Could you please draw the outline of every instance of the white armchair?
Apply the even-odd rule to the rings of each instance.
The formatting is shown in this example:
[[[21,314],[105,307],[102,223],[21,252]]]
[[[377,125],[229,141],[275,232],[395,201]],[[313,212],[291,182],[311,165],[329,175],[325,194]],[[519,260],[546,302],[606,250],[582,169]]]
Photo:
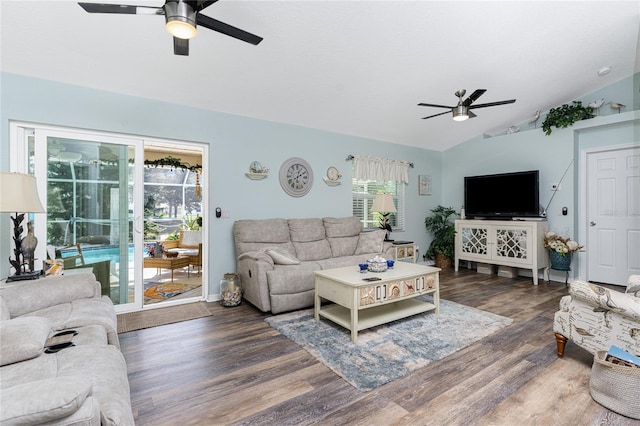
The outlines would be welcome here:
[[[569,290],[570,295],[562,298],[560,302],[560,310],[555,313],[553,328],[557,344],[557,353],[559,357],[563,357],[566,341],[570,340],[591,353],[601,350],[608,350],[611,345],[615,345],[631,353],[640,354],[640,275],[632,275],[629,279],[625,293],[602,287],[595,284],[577,280],[571,283]]]

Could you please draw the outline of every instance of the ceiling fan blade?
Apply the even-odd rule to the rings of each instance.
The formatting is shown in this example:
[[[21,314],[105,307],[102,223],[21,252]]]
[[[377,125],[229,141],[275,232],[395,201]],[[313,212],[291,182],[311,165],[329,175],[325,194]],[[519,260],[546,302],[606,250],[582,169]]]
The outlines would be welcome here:
[[[248,43],[255,45],[259,44],[263,39],[263,38],[227,24],[202,14],[198,13],[196,22],[199,25]]]
[[[456,107],[435,104],[419,103],[418,106],[435,107],[439,108],[443,108],[452,109]]]
[[[472,93],[462,104],[464,106],[469,106],[474,102],[481,96],[486,92],[486,89],[478,89]]]
[[[188,56],[189,54],[189,40],[187,39],[182,39],[175,37],[173,37],[174,43],[174,54],[177,55]]]
[[[161,7],[138,6],[132,5],[106,4],[78,2],[78,3],[87,13],[101,13],[124,14],[136,14],[159,15],[164,15],[164,9]]]
[[[517,100],[513,99],[512,100],[508,100],[495,102],[482,104],[474,105],[469,106],[468,109],[472,109],[488,107],[501,105],[513,103]]]
[[[197,1],[195,7],[194,5],[194,10],[199,11],[200,11],[217,2],[219,0],[199,0],[200,1]]]
[[[427,119],[435,117],[446,114],[450,113],[452,111],[447,111],[433,115],[421,118],[423,119]]]
[[[474,118],[478,116],[471,111],[468,111],[469,118]]]

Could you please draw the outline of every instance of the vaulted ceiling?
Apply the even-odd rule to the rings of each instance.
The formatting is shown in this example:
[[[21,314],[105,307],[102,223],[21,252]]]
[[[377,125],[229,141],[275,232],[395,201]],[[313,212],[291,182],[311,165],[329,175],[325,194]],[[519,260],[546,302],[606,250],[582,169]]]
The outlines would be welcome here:
[[[205,9],[204,14],[265,38],[257,47],[200,27],[196,38],[190,41],[190,56],[174,56],[172,40],[165,29],[163,16],[88,14],[76,2],[66,1],[0,1],[0,68],[4,71],[233,114],[442,151],[482,133],[494,133],[527,120],[538,110],[544,111],[640,72],[638,46],[640,23],[640,1],[321,1],[221,0]],[[478,118],[455,123],[448,114],[426,120],[420,119],[445,110],[416,106],[421,102],[456,105],[455,90],[467,88],[467,95],[479,88],[487,90],[477,104],[517,98],[514,104],[474,110]],[[162,7],[164,0],[101,1]],[[612,71],[602,78],[596,72],[607,65]]]

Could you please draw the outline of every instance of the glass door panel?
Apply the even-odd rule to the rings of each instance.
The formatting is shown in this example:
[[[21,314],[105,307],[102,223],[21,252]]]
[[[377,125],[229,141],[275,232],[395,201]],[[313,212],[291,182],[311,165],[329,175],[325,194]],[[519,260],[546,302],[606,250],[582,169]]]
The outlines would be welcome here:
[[[40,259],[55,253],[55,259],[62,259],[66,271],[75,269],[90,268],[101,284],[102,294],[110,297],[119,312],[142,308],[142,250],[141,214],[142,192],[141,185],[135,185],[136,180],[142,181],[143,159],[142,140],[41,129],[36,129],[32,153],[39,184],[47,186],[39,190],[46,194],[47,215],[38,228],[43,235],[39,241],[47,241],[42,245]],[[46,175],[46,181],[39,177]]]

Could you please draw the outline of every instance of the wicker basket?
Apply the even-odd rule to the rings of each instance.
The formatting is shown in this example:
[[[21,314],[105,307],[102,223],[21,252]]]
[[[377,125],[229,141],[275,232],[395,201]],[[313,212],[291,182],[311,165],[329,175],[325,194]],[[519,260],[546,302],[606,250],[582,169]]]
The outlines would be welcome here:
[[[640,419],[640,380],[640,368],[622,366],[605,361],[607,351],[597,351],[595,355],[590,378],[590,392],[593,399],[603,406],[621,415],[635,419]]]

